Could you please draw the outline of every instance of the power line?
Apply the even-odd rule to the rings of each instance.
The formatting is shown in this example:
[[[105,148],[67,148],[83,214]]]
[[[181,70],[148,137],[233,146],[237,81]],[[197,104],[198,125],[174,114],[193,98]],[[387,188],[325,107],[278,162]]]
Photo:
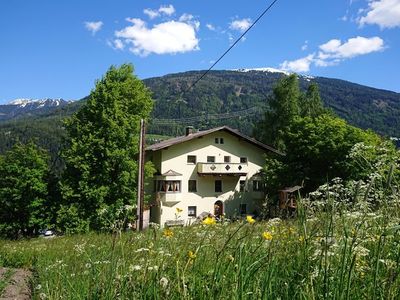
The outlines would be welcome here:
[[[259,107],[255,106],[250,108],[242,110],[227,113],[217,114],[206,114],[198,116],[185,118],[171,119],[153,119],[151,123],[154,124],[162,124],[169,125],[167,124],[188,123],[192,123],[200,121],[204,121],[204,117],[207,120],[214,120],[227,119],[239,117],[244,117],[255,114],[259,112]]]
[[[278,0],[274,0],[257,18],[250,26],[250,27],[246,29],[234,43],[216,60],[209,69],[208,69],[192,84],[183,92],[182,91],[181,97],[185,94],[191,89],[203,78],[210,72],[213,68],[230,50],[246,35],[248,31],[250,31],[255,24],[273,7]]]

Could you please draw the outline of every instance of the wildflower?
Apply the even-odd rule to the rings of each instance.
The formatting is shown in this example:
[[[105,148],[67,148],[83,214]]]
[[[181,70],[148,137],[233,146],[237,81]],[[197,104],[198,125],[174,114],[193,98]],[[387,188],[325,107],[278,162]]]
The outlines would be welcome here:
[[[196,254],[192,251],[188,251],[188,255],[189,259],[193,259],[193,261],[196,257]]]
[[[207,225],[212,225],[216,224],[216,222],[215,218],[211,217],[206,217],[202,222],[202,224]]]
[[[234,260],[234,257],[231,255],[230,255],[226,258],[231,262],[235,261]]]
[[[271,233],[267,231],[266,231],[264,232],[263,232],[262,236],[265,240],[270,241],[271,241],[273,237]]]
[[[301,243],[304,242],[304,236],[300,236],[298,239]]]
[[[183,210],[180,208],[176,208],[176,211],[178,214],[182,212]]]
[[[248,215],[246,218],[247,222],[250,224],[252,224],[256,222],[253,218],[252,216]]]
[[[146,248],[140,248],[136,250],[135,253],[138,253],[146,251],[150,251],[150,249]]]
[[[167,278],[166,277],[162,277],[159,282],[161,287],[165,289],[166,288],[167,288],[169,282]]]
[[[91,264],[90,263],[86,263],[85,266],[86,268],[90,268],[91,266]]]
[[[163,235],[168,238],[172,237],[174,235],[173,231],[167,228],[168,229],[166,229],[163,231]]]
[[[139,265],[131,265],[130,264],[129,269],[130,272],[137,271],[141,270],[143,268]]]

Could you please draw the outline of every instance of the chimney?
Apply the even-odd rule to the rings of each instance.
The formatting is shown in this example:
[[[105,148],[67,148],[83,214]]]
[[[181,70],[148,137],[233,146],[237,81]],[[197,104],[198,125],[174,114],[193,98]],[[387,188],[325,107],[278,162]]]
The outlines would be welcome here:
[[[193,133],[194,133],[194,127],[192,126],[187,126],[185,132],[186,134],[185,135],[187,136]]]

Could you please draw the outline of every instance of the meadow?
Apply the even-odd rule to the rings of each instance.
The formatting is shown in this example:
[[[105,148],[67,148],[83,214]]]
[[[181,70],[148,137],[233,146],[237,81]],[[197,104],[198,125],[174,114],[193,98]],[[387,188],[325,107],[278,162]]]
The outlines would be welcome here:
[[[315,192],[314,196],[321,200],[312,201],[305,199],[300,201],[296,217],[289,219],[277,218],[261,221],[249,217],[237,222],[227,222],[215,223],[215,219],[207,219],[201,224],[189,227],[161,229],[156,226],[140,233],[116,231],[112,234],[95,234],[64,236],[48,239],[43,238],[20,241],[0,241],[0,265],[18,268],[30,268],[33,272],[32,287],[34,299],[399,299],[400,291],[400,207],[397,195],[378,206],[360,195],[355,197],[351,203],[342,198],[343,187],[338,183],[335,191],[330,187],[327,193]]]

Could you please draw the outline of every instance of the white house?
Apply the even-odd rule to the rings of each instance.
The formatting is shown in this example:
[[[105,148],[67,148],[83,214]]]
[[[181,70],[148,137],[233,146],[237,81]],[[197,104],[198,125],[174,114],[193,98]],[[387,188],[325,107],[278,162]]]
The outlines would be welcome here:
[[[215,216],[224,214],[228,217],[250,214],[257,214],[265,196],[261,179],[258,175],[264,164],[266,154],[271,153],[282,154],[275,149],[226,126],[203,131],[194,132],[189,126],[186,130],[186,135],[174,138],[149,146],[146,150],[147,160],[151,160],[155,166],[157,172],[153,179],[153,184],[148,185],[147,194],[151,194],[151,222],[158,223],[162,226],[177,220],[185,224],[191,224],[201,213],[209,213]]]

